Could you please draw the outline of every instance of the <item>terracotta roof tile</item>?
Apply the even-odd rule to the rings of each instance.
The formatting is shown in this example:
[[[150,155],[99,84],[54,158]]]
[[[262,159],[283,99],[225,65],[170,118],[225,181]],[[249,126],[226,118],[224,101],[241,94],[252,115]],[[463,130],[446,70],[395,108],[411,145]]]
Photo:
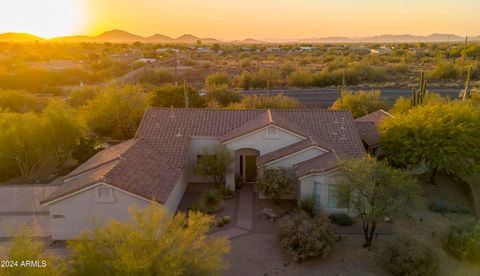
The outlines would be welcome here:
[[[356,127],[361,138],[364,143],[368,145],[370,148],[375,146],[379,144],[380,138],[380,134],[378,130],[378,126],[376,123],[370,122],[355,122]]]
[[[308,175],[318,173],[324,173],[332,170],[340,166],[340,158],[333,152],[329,152],[319,156],[305,161],[300,163],[295,166],[296,175],[299,177],[307,176]]]
[[[295,153],[308,148],[316,146],[324,149],[328,151],[332,150],[332,147],[322,142],[319,142],[318,139],[310,136],[309,138],[280,149],[274,151],[257,157],[256,162],[257,166],[261,166],[270,162],[278,159]]]
[[[380,123],[383,119],[391,117],[394,117],[389,113],[387,112],[382,109],[376,111],[365,115],[354,120],[356,122],[365,122]]]

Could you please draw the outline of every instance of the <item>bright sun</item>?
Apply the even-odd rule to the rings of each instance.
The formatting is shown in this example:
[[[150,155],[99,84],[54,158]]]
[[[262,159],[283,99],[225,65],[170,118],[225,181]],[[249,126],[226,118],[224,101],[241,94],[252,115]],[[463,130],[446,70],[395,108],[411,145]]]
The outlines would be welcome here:
[[[25,32],[40,36],[45,38],[49,38],[73,34],[80,26],[82,17],[81,4],[82,0],[3,0],[0,4],[0,33],[7,32]]]

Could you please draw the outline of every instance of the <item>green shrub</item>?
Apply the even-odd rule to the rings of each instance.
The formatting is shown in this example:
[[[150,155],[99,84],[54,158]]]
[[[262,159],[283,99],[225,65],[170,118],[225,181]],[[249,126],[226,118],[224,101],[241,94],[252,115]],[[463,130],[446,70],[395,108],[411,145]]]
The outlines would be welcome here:
[[[317,211],[316,209],[314,200],[311,198],[303,198],[305,199],[301,199],[298,203],[298,208],[299,210],[304,212],[313,218],[314,217],[317,215]]]
[[[231,219],[231,217],[229,216],[223,216],[222,221],[223,219],[223,222],[225,225],[230,223]]]
[[[203,206],[207,212],[213,212],[217,211],[220,207],[222,202],[222,200],[218,191],[214,189],[210,190],[203,193],[201,198],[201,202]]]
[[[220,192],[223,198],[229,198],[233,197],[234,193],[233,192],[229,187],[223,186],[221,187],[220,188]]]
[[[333,233],[330,228],[330,225],[325,216],[317,216],[313,218],[304,212],[297,212],[282,219],[280,223],[279,234],[279,238],[281,245],[293,260],[298,262],[319,256],[326,257],[331,250],[335,241]]]
[[[463,222],[451,225],[447,232],[444,235],[442,241],[447,250],[460,259],[463,260],[469,259],[470,260],[480,261],[480,222],[475,223],[471,222]]]
[[[294,177],[292,171],[284,168],[277,168],[273,169],[266,169],[260,176],[256,183],[258,190],[266,196],[271,198],[277,200],[283,197],[292,193],[294,185]]]
[[[436,275],[438,270],[438,259],[432,249],[416,240],[408,237],[400,237],[388,243],[387,243],[378,256],[380,262],[388,271],[394,275],[417,275],[421,276]]]
[[[353,218],[350,215],[342,213],[338,213],[340,214],[333,214],[329,216],[330,220],[334,223],[341,226],[349,226],[353,224],[354,222]]]

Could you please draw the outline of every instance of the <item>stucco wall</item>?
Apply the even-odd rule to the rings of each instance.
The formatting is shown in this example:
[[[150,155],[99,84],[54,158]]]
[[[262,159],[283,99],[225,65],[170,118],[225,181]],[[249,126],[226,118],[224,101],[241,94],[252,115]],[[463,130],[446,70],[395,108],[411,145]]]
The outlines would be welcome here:
[[[207,182],[207,180],[202,177],[195,174],[194,171],[197,161],[197,155],[200,154],[207,146],[210,150],[213,146],[222,145],[219,139],[210,138],[196,137],[191,138],[188,152],[187,169],[186,167],[187,173],[187,182],[194,183],[198,183]]]
[[[165,203],[165,207],[174,212],[177,210],[180,203],[183,197],[185,191],[188,185],[188,174],[186,169],[184,169],[184,171],[182,175],[178,181],[177,182],[174,188],[170,194],[169,197]]]
[[[295,135],[277,128],[278,137],[272,138],[267,137],[267,130],[263,129],[256,131],[232,141],[226,143],[227,148],[229,148],[233,152],[239,149],[245,148],[249,148],[258,150],[261,155],[268,153],[287,146],[300,141],[303,139]]]
[[[341,172],[337,170],[326,174],[308,176],[300,180],[300,199],[313,199],[314,195],[314,183],[329,184],[335,185],[339,182],[335,179],[341,176]],[[346,213],[351,210],[346,209],[328,208],[328,204],[329,192],[328,185],[321,185],[320,196],[320,202],[321,206],[325,212],[329,214],[334,213]]]
[[[112,189],[114,202],[103,203],[99,202],[95,202],[96,190],[97,186],[84,191],[59,201],[53,203],[49,205],[51,220],[51,231],[53,240],[66,240],[73,239],[81,233],[82,231],[92,229],[94,220],[99,223],[104,223],[113,218],[122,221],[130,221],[128,210],[129,206],[135,206],[139,208],[144,208],[151,204],[147,201],[116,189]],[[52,218],[59,215],[65,216],[63,218]],[[103,188],[108,186],[101,185]]]

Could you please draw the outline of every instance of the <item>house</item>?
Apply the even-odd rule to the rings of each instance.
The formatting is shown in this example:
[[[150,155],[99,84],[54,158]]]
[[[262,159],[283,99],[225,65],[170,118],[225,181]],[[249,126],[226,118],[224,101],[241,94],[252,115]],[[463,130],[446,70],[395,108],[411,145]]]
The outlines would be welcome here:
[[[314,198],[316,206],[324,208],[327,213],[346,212],[349,207],[340,205],[336,198],[336,178],[340,176],[339,161],[344,158],[364,158],[366,153],[350,112],[346,110],[299,109],[293,110],[237,110],[150,108],[145,114],[137,132],[135,138],[101,151],[65,177],[61,187],[41,202],[50,208],[52,240],[72,239],[81,232],[92,228],[92,217],[96,222],[109,219],[128,220],[127,208],[133,205],[142,208],[154,200],[172,211],[176,211],[188,185],[205,182],[201,176],[195,174],[194,169],[204,150],[217,146],[223,147],[230,152],[234,160],[230,165],[225,181],[227,188],[235,190],[235,175],[241,175],[246,182],[255,182],[258,170],[279,167],[290,168],[299,178],[292,199]]]
[[[136,60],[137,62],[146,63],[152,64],[157,62],[157,59],[153,58],[141,58]]]
[[[393,49],[389,47],[384,46],[380,46],[382,47],[375,49],[371,49],[371,52],[369,52],[373,55],[388,55],[393,53]]]
[[[381,150],[379,147],[380,138],[380,134],[378,131],[378,126],[384,119],[393,117],[391,114],[381,109],[380,110],[373,112],[358,118],[354,120],[356,127],[364,145],[368,153],[377,156],[381,155]]]

